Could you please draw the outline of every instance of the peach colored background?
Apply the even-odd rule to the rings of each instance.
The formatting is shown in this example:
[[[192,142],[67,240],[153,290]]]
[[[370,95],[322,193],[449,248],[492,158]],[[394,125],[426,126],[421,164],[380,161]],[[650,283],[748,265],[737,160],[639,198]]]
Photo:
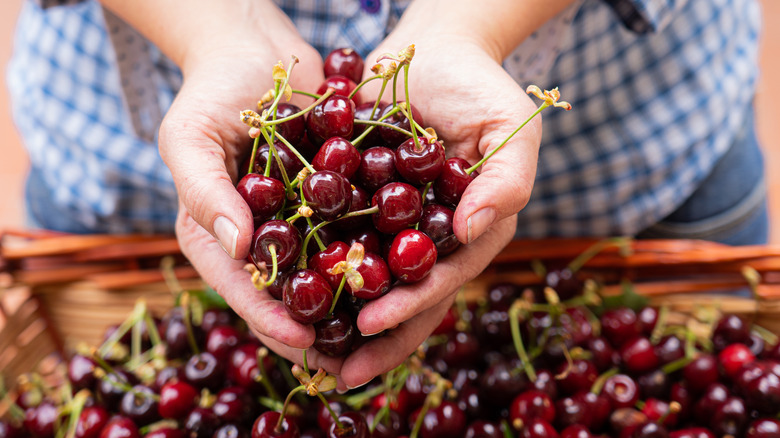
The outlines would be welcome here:
[[[757,120],[760,138],[767,157],[766,166],[769,177],[770,208],[772,223],[771,242],[780,244],[780,144],[780,113],[772,104],[780,101],[780,39],[780,0],[762,0],[765,31],[762,40],[762,73],[757,100]],[[28,163],[25,153],[21,146],[10,117],[7,89],[3,80],[3,85],[0,89],[0,142],[2,150],[0,162],[0,229],[23,226],[23,212],[22,201],[23,181]],[[4,78],[7,61],[10,55],[11,40],[15,19],[22,0],[1,0],[0,5],[0,66]]]

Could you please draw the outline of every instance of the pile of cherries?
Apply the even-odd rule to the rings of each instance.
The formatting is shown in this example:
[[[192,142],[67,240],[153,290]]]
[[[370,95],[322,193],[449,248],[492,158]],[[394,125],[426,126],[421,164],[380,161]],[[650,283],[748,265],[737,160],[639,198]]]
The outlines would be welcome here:
[[[454,252],[460,245],[452,226],[454,210],[485,159],[472,165],[460,158],[446,158],[443,144],[410,103],[406,80],[415,49],[412,45],[394,57],[387,55],[388,65],[378,64],[372,70],[377,74],[360,83],[365,63],[358,53],[349,49],[334,50],[323,62],[326,79],[315,95],[290,88],[289,81],[296,59],[287,72],[279,63],[274,71],[277,86],[259,102],[262,114],[249,110],[241,112],[242,120],[250,126],[253,148],[242,168],[243,175],[236,187],[253,212],[255,227],[249,260],[255,286],[282,301],[291,318],[301,323],[314,325],[316,336],[315,348],[330,356],[344,356],[354,347],[356,316],[366,301],[386,295],[396,283],[416,283],[427,276],[438,259]],[[393,88],[403,71],[406,103],[392,93],[393,101],[363,100],[360,90],[364,83],[381,79],[383,91],[390,82]],[[296,92],[317,100],[305,109],[283,101]]]

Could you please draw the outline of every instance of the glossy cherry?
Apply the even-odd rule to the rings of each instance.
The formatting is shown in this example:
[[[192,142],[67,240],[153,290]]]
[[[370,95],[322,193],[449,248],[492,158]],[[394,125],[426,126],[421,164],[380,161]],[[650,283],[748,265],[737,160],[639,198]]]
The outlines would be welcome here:
[[[690,389],[696,393],[704,391],[710,385],[718,381],[719,374],[717,367],[717,360],[712,354],[706,353],[701,353],[691,362],[682,369],[682,374]]]
[[[386,127],[380,127],[379,130],[382,137],[387,145],[393,149],[409,138],[406,134]],[[411,125],[409,120],[400,111],[382,120],[385,123],[396,126],[407,131],[411,132]],[[425,126],[422,117],[413,104],[409,106],[411,109],[413,119],[419,126]],[[389,113],[395,106],[391,103],[383,108],[380,114],[380,118]]]
[[[213,391],[222,385],[224,377],[224,364],[220,361],[212,354],[206,351],[203,351],[196,355],[191,356],[186,363],[184,367],[185,379],[196,388],[207,388]]]
[[[283,303],[291,318],[302,324],[312,324],[322,319],[328,312],[331,306],[333,298],[332,288],[325,279],[312,269],[303,269],[295,272],[288,277],[283,290]]]
[[[380,116],[381,109],[387,105],[385,101],[380,101],[375,112],[374,109],[375,101],[371,101],[367,102],[364,102],[356,107],[355,114],[355,120],[372,121],[377,121]],[[362,141],[363,148],[384,145],[384,141],[381,136],[378,129],[374,127]],[[369,127],[363,124],[355,123],[353,130],[353,137],[357,138],[359,136]],[[373,110],[373,118],[371,115]]]
[[[315,106],[309,114],[307,118],[307,132],[310,140],[316,145],[320,145],[327,139],[334,137],[352,138],[355,106],[354,102],[344,96],[336,95],[332,95],[324,101]]]
[[[349,181],[343,174],[328,170],[321,170],[308,176],[302,183],[302,188],[303,194],[308,206],[312,209],[319,218],[325,221],[332,221],[348,212],[350,208],[352,197],[352,189]]]
[[[725,314],[718,321],[713,331],[712,338],[713,344],[718,352],[727,346],[734,343],[748,343],[750,335],[750,327],[743,319],[736,315],[732,314]]]
[[[357,87],[357,83],[348,77],[340,75],[333,75],[328,77],[327,77],[317,90],[317,94],[321,95],[325,93],[329,87],[334,89],[334,95],[338,95],[348,97],[353,91]],[[358,91],[351,99],[355,105],[359,105],[362,101],[360,91]]]
[[[720,351],[718,358],[721,368],[727,377],[734,378],[743,366],[754,361],[755,357],[748,347],[744,344],[739,343],[735,343],[729,345]]]
[[[103,428],[100,433],[100,438],[139,438],[140,434],[136,425],[130,418],[118,415],[111,418]]]
[[[502,409],[512,404],[516,397],[525,391],[528,385],[528,380],[525,374],[517,371],[519,367],[519,362],[511,362],[507,360],[499,359],[489,365],[487,369],[483,372],[478,381],[481,398],[485,401],[487,405]]]
[[[619,374],[607,378],[601,392],[609,399],[613,409],[633,407],[640,398],[639,388],[634,379],[627,375],[623,374]]]
[[[523,425],[530,423],[530,419],[539,418],[551,424],[555,419],[555,406],[552,399],[545,393],[538,390],[530,390],[520,394],[512,401],[509,411],[509,417],[512,425],[516,424],[517,420],[521,421]]]
[[[445,400],[438,406],[427,411],[423,418],[420,430],[420,437],[425,438],[447,438],[461,436],[466,426],[466,417],[463,411],[462,412],[454,402]],[[417,415],[413,414],[411,419],[416,420]]]
[[[219,425],[219,419],[210,408],[201,407],[197,407],[192,410],[184,421],[183,426],[187,433],[190,437],[203,438],[211,437]]]
[[[241,424],[247,423],[254,418],[252,415],[256,410],[256,403],[252,395],[246,388],[239,386],[230,386],[220,390],[216,397],[216,401],[212,407],[213,411],[222,422]]]
[[[230,351],[242,341],[243,337],[242,333],[235,327],[227,325],[228,326],[219,326],[214,328],[207,334],[205,346],[207,351],[213,354],[218,360],[222,361],[226,360]]]
[[[481,420],[477,420],[470,423],[467,427],[463,438],[503,438],[504,436],[501,427],[498,423]]]
[[[668,438],[668,431],[663,426],[651,421],[649,421],[640,425],[635,429],[631,435],[631,438]]]
[[[359,290],[354,290],[347,284],[345,287],[354,297],[368,300],[378,298],[386,293],[390,288],[392,279],[391,275],[391,271],[387,263],[378,255],[367,251],[364,255],[363,261],[356,271],[361,274],[363,281],[363,285]]]
[[[68,378],[75,392],[82,389],[94,389],[97,382],[97,379],[94,374],[97,364],[93,359],[79,354],[74,354],[68,362]]]
[[[557,374],[563,377],[558,380],[558,388],[565,394],[572,395],[581,391],[588,391],[596,380],[598,376],[598,371],[595,365],[591,361],[583,359],[574,359],[570,364],[566,363],[560,364],[557,370]]]
[[[418,229],[430,237],[434,243],[439,257],[445,256],[453,252],[460,246],[460,242],[455,235],[453,229],[453,223],[454,211],[447,207],[437,204],[427,204],[423,209],[422,216],[420,220]]]
[[[416,145],[413,138],[411,138],[401,143],[395,151],[396,161],[396,167],[401,176],[413,185],[423,185],[436,179],[441,173],[444,167],[445,157],[444,149],[441,143],[436,140],[430,140],[425,137],[419,137]]]
[[[320,352],[328,356],[335,357],[339,357],[344,355],[350,351],[356,335],[353,322],[348,313],[340,309],[336,309],[331,317],[322,319],[314,324],[315,333],[316,337],[313,346]]]
[[[30,407],[25,410],[23,424],[24,430],[31,432],[34,436],[43,438],[46,437],[54,437],[55,427],[57,423],[59,414],[59,409],[52,401],[44,400],[38,406]]]
[[[330,425],[327,436],[330,438],[370,438],[370,433],[368,425],[365,418],[361,413],[352,411],[342,413],[337,417],[342,426],[339,428],[336,422],[332,422]]]
[[[588,428],[582,425],[572,425],[562,430],[560,434],[560,438],[592,438],[593,436],[588,429]]]
[[[324,170],[329,170],[341,174],[346,178],[351,178],[355,173],[360,165],[361,159],[361,153],[348,140],[340,137],[333,137],[326,140],[320,148],[312,161],[312,165],[317,171]]]
[[[641,329],[636,314],[632,309],[625,307],[618,307],[620,308],[610,309],[604,312],[601,317],[602,331],[602,335],[607,338],[614,348],[619,348],[626,342],[641,335]]]
[[[185,433],[182,429],[167,427],[161,427],[152,430],[144,435],[144,438],[185,438]]]
[[[361,215],[353,217],[339,220],[331,225],[340,231],[349,233],[351,231],[359,229],[365,229],[369,227],[373,228],[371,225],[371,220],[370,215]],[[349,209],[347,213],[356,211],[363,210],[369,207],[371,197],[367,191],[360,187],[353,184],[351,187],[352,193],[352,197]],[[378,252],[378,249],[370,251],[373,252]]]
[[[263,223],[255,230],[250,251],[250,255],[255,264],[259,265],[264,262],[270,273],[273,261],[269,248],[271,245],[275,246],[278,270],[285,270],[293,266],[296,262],[300,253],[302,241],[300,233],[295,227],[285,220],[271,220]]]
[[[120,368],[115,368],[113,372],[109,373],[101,379],[98,385],[98,398],[103,405],[110,411],[114,411],[118,410],[120,402],[125,392],[121,387],[132,386],[139,382],[134,375],[125,371]]]
[[[252,427],[251,434],[251,438],[298,438],[300,434],[298,427],[294,422],[290,422],[287,418],[283,419],[279,430],[276,429],[281,414],[274,411],[267,411],[260,415],[255,421]]]
[[[245,387],[253,392],[257,392],[261,390],[262,386],[258,380],[261,375],[257,358],[258,345],[253,343],[244,343],[234,348],[229,354],[227,364],[227,377],[235,384]]]
[[[743,400],[737,397],[729,397],[715,409],[709,424],[715,433],[719,436],[741,436],[746,428],[748,420],[748,411]]]
[[[380,146],[376,146],[364,150],[361,155],[361,162],[355,177],[357,183],[371,193],[391,182],[400,180],[400,176],[397,172],[395,164],[395,155],[392,149]]]
[[[654,349],[660,365],[664,365],[684,357],[685,353],[683,341],[678,336],[672,335],[668,335],[661,338],[655,346]]]
[[[337,264],[345,261],[350,247],[345,243],[340,241],[336,241],[329,244],[326,249],[319,252],[309,258],[308,265],[309,269],[313,269],[328,282],[334,291],[338,288],[343,277],[342,273],[336,274],[332,274],[327,271],[331,269]]]
[[[276,131],[280,134],[295,147],[301,142],[305,134],[305,116],[300,116],[277,125],[276,126]],[[293,104],[285,102],[279,102],[277,106],[276,115],[278,119],[287,117],[301,112],[301,108]]]
[[[387,234],[395,234],[417,223],[422,216],[422,199],[419,192],[412,186],[406,183],[394,182],[386,185],[379,189],[372,197],[372,206],[376,206],[378,210],[372,217],[374,225],[379,232]]]
[[[434,181],[433,188],[435,196],[437,202],[450,207],[456,207],[469,184],[476,178],[477,173],[473,172],[470,174],[465,171],[471,166],[466,160],[458,157],[446,159],[444,167],[438,178]]]
[[[706,428],[698,427],[692,427],[690,428],[682,429],[675,431],[669,432],[669,438],[716,438],[712,432]]]
[[[716,409],[731,396],[730,392],[726,386],[720,383],[713,383],[707,387],[705,391],[697,401],[694,406],[693,412],[696,420],[701,424],[709,424],[709,422]]]
[[[123,397],[120,403],[120,410],[121,414],[133,420],[137,425],[141,426],[149,424],[159,419],[158,406],[157,400],[155,399],[156,395],[150,387],[143,385],[135,385],[132,392],[126,392]]]
[[[330,52],[323,61],[323,71],[326,78],[336,75],[346,76],[355,82],[360,82],[364,69],[364,61],[358,52],[350,48],[339,48]]]
[[[87,406],[82,411],[76,424],[75,437],[78,438],[98,438],[102,429],[109,422],[109,414],[107,410],[101,406]]]
[[[536,418],[533,419],[521,430],[520,435],[521,438],[558,438],[559,436],[557,432],[551,424],[541,419]]]
[[[624,368],[631,373],[640,374],[650,371],[657,367],[659,362],[655,352],[654,347],[648,338],[642,337],[637,337],[625,342],[620,349],[620,355]]]
[[[412,229],[405,229],[396,235],[391,246],[388,258],[388,264],[390,271],[394,277],[403,282],[408,283],[414,283],[420,281],[429,274],[436,262],[437,258],[436,246],[430,238],[420,231]]]
[[[276,158],[276,155],[282,163],[284,170],[289,180],[294,180],[299,172],[303,169],[304,165],[296,155],[282,142],[278,140],[274,142],[274,149],[276,154],[271,161],[269,177],[283,182],[283,177]],[[261,143],[258,147],[252,172],[262,175],[264,174],[266,165],[269,158],[270,148],[267,143]],[[242,174],[248,174],[249,158],[241,168]]]
[[[158,411],[160,416],[164,418],[175,419],[184,419],[194,407],[197,402],[198,391],[191,385],[185,382],[177,381],[164,384],[160,390],[160,400],[158,404]]]
[[[236,189],[249,206],[254,218],[257,223],[274,216],[281,208],[285,200],[285,191],[284,184],[280,181],[276,179],[264,176],[260,174],[251,173],[244,176],[238,183]]]
[[[745,436],[747,438],[771,438],[780,437],[780,420],[767,418],[763,418],[751,422]]]

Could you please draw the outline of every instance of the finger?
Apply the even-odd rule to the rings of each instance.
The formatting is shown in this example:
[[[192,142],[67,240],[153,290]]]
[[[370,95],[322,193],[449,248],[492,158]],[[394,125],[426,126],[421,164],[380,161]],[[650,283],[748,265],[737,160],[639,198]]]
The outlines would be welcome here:
[[[430,274],[419,283],[394,287],[389,293],[375,300],[369,301],[360,312],[357,321],[358,330],[364,334],[374,334],[393,327],[410,319],[425,310],[434,306],[454,293],[458,288],[478,275],[501,249],[508,243],[514,233],[516,218],[512,217],[498,223],[479,239],[463,247],[436,263]]]
[[[456,209],[453,219],[453,230],[460,241],[464,243],[472,242],[484,233],[493,224],[509,216],[516,215],[529,201],[535,178],[539,147],[541,139],[541,120],[537,117],[530,122],[497,152],[484,163],[477,176],[466,189]],[[479,147],[481,155],[488,154],[499,146],[520,122],[508,129],[483,129]],[[532,107],[527,113],[529,115],[536,109]],[[505,126],[512,122],[504,122],[501,126]],[[525,120],[527,114],[520,119]]]
[[[219,247],[215,240],[186,213],[182,210],[177,221],[177,234],[183,254],[189,259],[204,281],[213,287],[248,325],[255,332],[274,339],[293,348],[307,348],[313,344],[315,336],[312,326],[303,325],[293,320],[284,308],[282,302],[274,299],[266,290],[259,291],[252,285],[249,273],[243,269],[245,262],[231,259]]]
[[[401,324],[397,328],[390,331],[384,336],[380,337],[365,344],[346,358],[341,368],[341,378],[348,390],[364,385],[376,376],[386,372],[396,367],[406,359],[428,336],[437,327],[455,299],[454,293],[430,308],[415,317]]]
[[[228,139],[220,130],[233,131],[232,125],[223,127],[219,121],[204,117],[190,116],[193,120],[177,118],[182,104],[187,106],[187,102],[177,101],[161,127],[159,144],[161,156],[171,171],[180,200],[190,217],[217,239],[220,245],[229,256],[236,259],[244,259],[248,253],[254,225],[251,210],[237,191],[226,167],[227,149],[236,139],[235,130]]]

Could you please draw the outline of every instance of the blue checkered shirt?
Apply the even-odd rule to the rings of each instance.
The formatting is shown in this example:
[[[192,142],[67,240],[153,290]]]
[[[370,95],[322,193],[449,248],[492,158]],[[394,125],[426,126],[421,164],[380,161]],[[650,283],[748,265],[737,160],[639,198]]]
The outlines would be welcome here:
[[[751,105],[757,78],[757,49],[761,10],[755,0],[580,0],[534,34],[505,60],[504,67],[523,86],[533,83],[545,88],[559,87],[574,111],[548,111],[544,118],[544,134],[535,186],[530,204],[519,215],[519,236],[633,234],[655,223],[682,204],[733,142]],[[94,0],[41,8],[40,2],[26,1],[19,17],[13,55],[7,74],[15,121],[30,156],[35,184],[28,184],[27,203],[38,224],[54,229],[103,232],[170,232],[173,228],[178,203],[171,175],[160,157],[154,139],[143,139],[134,128],[116,61],[125,55],[112,43],[100,5]],[[406,1],[370,0],[278,1],[306,39],[324,55],[336,47],[353,47],[364,56],[380,43],[403,13]],[[147,55],[153,67],[147,74],[156,91],[156,102],[163,114],[181,85],[181,71],[149,44]]]

